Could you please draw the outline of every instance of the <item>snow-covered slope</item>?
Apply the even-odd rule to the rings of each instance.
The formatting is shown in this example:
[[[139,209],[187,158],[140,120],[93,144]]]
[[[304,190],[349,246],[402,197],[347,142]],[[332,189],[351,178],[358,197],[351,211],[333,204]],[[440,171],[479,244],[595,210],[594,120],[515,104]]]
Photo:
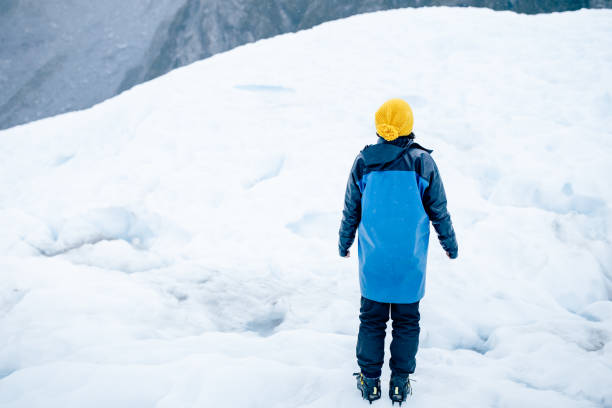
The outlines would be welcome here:
[[[482,9],[408,9],[363,15],[245,46],[175,71],[92,108],[0,132],[0,407],[353,407],[362,405],[352,379],[359,301],[356,261],[338,258],[336,242],[345,183],[355,154],[366,144],[375,142],[373,112],[388,97],[403,97],[414,106],[416,138],[433,152],[444,178],[460,245],[459,260],[448,261],[435,241],[431,242],[427,293],[422,303],[422,333],[412,406],[476,407],[499,406],[578,407],[612,406],[612,216],[612,162],[612,11],[587,11],[530,17]]]

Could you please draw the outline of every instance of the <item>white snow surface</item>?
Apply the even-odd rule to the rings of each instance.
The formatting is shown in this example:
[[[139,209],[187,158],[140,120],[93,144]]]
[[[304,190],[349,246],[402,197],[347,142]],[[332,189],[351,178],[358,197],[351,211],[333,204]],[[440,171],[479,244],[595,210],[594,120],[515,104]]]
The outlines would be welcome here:
[[[416,140],[433,150],[445,184],[460,248],[458,260],[447,260],[432,232],[426,296],[421,303],[421,335],[411,407],[612,407],[612,182],[612,10],[599,10],[532,16],[478,9],[431,8],[398,10],[362,15],[248,45],[177,70],[94,107],[0,132],[0,407],[365,407],[350,373],[357,370],[354,353],[358,326],[359,294],[356,255],[347,260],[338,257],[337,238],[346,180],[355,155],[364,145],[376,142],[373,113],[388,97],[402,97],[414,106]],[[383,398],[375,406],[391,406],[386,394],[389,370],[383,370]]]

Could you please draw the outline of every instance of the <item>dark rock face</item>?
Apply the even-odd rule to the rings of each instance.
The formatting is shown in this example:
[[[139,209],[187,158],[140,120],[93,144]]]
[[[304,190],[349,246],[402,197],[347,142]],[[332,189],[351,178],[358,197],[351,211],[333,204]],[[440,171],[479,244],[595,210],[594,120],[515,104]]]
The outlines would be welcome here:
[[[119,84],[125,76],[128,69],[143,58],[146,51],[151,45],[151,40],[162,23],[175,14],[180,5],[176,0],[113,0],[95,1],[65,0],[0,0],[0,129],[65,112],[85,108],[115,95]]]
[[[325,21],[338,19],[361,13],[395,8],[433,6],[465,6],[486,7],[498,10],[511,10],[523,13],[539,13],[574,10],[591,6],[592,1],[586,0],[474,0],[470,1],[452,0],[365,0],[361,1],[341,0],[337,1],[321,0],[263,0],[257,1],[241,0],[217,1],[187,0],[183,7],[177,12],[167,27],[162,27],[157,36],[160,41],[154,42],[149,52],[150,60],[139,66],[126,77],[120,87],[119,92],[140,83],[152,79],[173,69],[246,43],[284,33],[310,28]],[[612,1],[608,1],[607,6],[612,6]]]
[[[612,0],[331,0],[138,0],[110,0],[84,3],[73,0],[5,0],[0,3],[0,129],[68,111],[89,107],[136,85],[161,75],[173,69],[246,43],[284,33],[305,29],[324,22],[366,12],[403,7],[446,6],[475,6],[530,14],[591,8],[612,8]]]

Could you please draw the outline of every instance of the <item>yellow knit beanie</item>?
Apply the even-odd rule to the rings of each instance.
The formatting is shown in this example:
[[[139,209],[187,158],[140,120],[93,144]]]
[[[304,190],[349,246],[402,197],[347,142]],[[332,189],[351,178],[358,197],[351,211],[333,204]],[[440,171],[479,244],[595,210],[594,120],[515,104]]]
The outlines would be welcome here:
[[[375,115],[375,121],[377,134],[388,141],[394,140],[401,136],[409,135],[412,132],[414,119],[412,110],[409,104],[403,100],[398,98],[394,98],[387,101],[379,108]]]

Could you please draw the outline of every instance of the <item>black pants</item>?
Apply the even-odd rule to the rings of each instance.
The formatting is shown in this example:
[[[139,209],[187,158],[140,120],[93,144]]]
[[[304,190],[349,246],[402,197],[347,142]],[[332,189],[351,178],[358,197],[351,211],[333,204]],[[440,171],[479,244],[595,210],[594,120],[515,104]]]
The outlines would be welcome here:
[[[384,359],[384,343],[386,328],[390,310],[392,321],[392,334],[393,338],[390,347],[391,354],[390,365],[392,374],[405,376],[414,372],[416,364],[415,357],[417,353],[420,329],[419,324],[419,302],[408,304],[397,304],[381,303],[361,297],[360,324],[356,350],[358,363],[362,372],[366,377],[375,378],[380,377]]]

